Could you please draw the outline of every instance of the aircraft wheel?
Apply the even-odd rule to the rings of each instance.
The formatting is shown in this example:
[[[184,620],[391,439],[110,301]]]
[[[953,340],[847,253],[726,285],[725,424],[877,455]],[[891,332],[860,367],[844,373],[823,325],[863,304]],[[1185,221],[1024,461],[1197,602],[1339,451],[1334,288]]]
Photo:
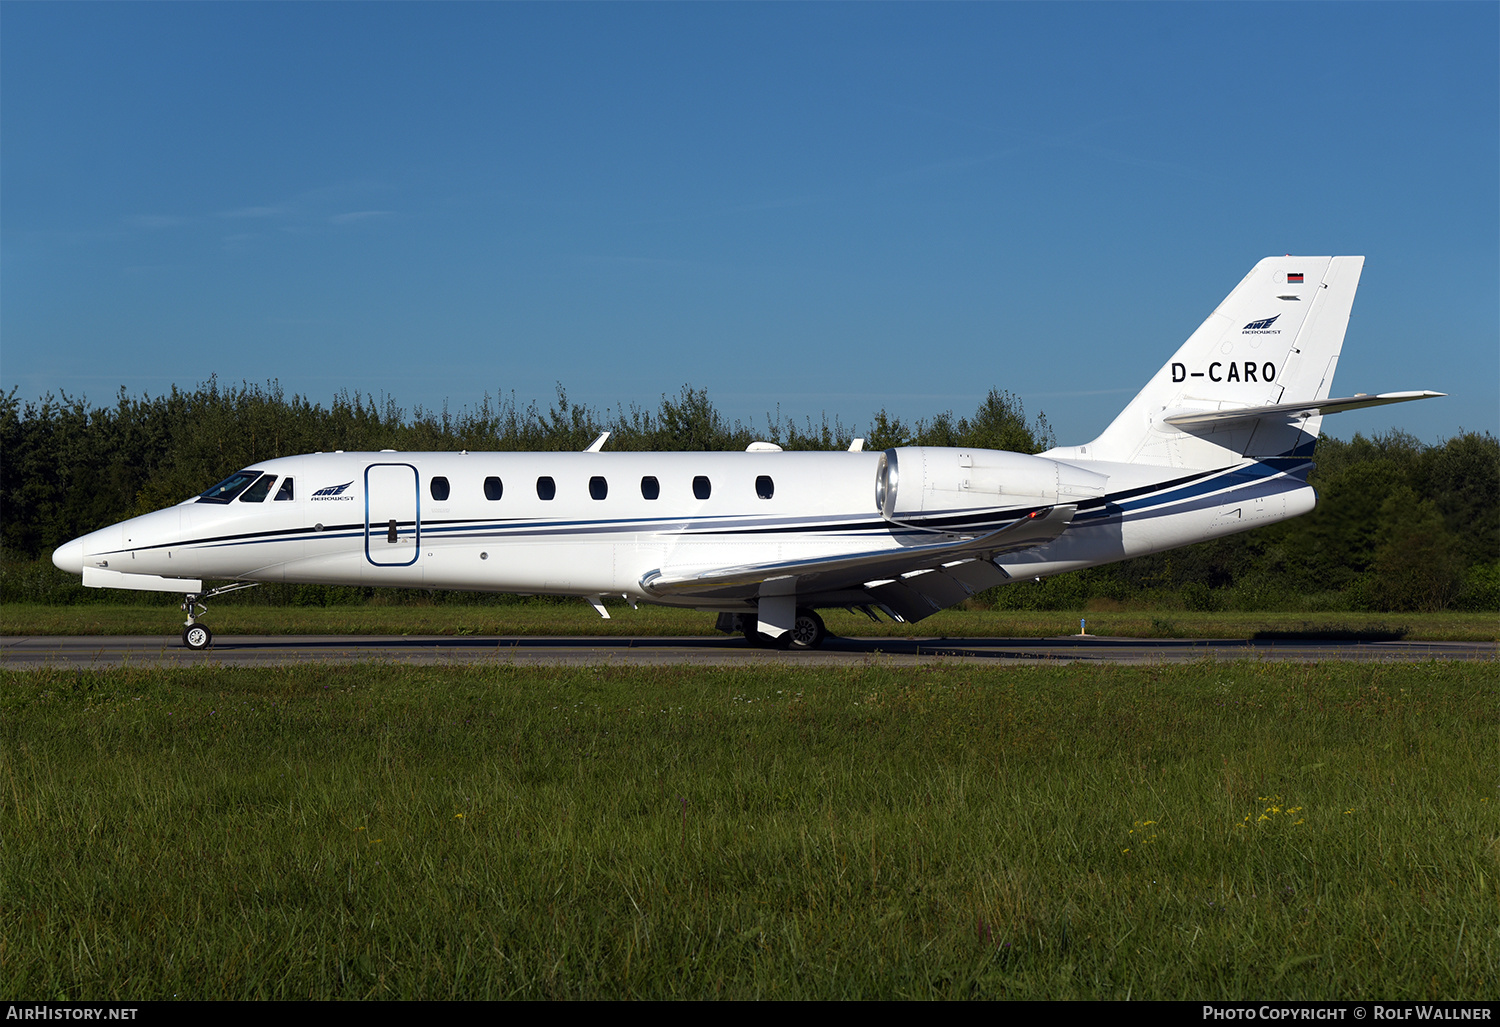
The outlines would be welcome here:
[[[212,633],[208,626],[204,624],[198,623],[184,627],[182,634],[183,643],[188,648],[194,650],[202,650],[208,648],[212,642]]]
[[[752,626],[745,629],[745,636],[748,643],[752,648],[775,649],[785,647],[789,636],[785,635],[779,638],[774,638],[761,632],[756,627]]]
[[[813,610],[804,608],[797,611],[792,629],[789,633],[789,647],[793,650],[810,650],[820,647],[826,636],[826,628],[820,616]]]

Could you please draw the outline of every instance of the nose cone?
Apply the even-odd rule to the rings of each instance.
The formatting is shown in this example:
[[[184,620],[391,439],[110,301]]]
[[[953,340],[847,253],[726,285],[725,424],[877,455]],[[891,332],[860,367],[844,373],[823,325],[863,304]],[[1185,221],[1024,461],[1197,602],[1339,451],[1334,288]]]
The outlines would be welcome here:
[[[75,539],[59,547],[55,550],[52,558],[55,566],[64,571],[77,575],[81,575],[83,571],[83,548],[81,539]]]

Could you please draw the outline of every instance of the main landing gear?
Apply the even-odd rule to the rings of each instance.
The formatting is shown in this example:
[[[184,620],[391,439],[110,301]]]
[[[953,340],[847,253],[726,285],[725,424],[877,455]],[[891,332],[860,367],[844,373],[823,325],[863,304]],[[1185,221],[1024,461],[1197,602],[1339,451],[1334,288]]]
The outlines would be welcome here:
[[[819,648],[826,637],[826,630],[823,620],[814,610],[804,608],[797,611],[792,628],[787,637],[789,639],[788,646],[794,650],[809,650]]]
[[[237,582],[201,593],[188,593],[180,608],[188,614],[181,636],[184,646],[195,651],[204,650],[212,644],[213,635],[208,626],[197,622],[195,611],[199,614],[206,613],[206,607],[202,601],[222,594],[256,586],[259,582]]]
[[[733,631],[742,631],[750,646],[760,648],[774,648],[795,651],[804,651],[819,648],[828,635],[821,617],[812,609],[798,608],[790,631],[778,638],[773,638],[759,632],[755,614],[721,614],[720,630]]]

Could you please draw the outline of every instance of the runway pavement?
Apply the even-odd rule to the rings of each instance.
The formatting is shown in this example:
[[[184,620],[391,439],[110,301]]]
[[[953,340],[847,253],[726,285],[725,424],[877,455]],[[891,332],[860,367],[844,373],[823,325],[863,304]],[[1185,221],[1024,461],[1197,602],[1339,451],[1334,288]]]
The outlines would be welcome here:
[[[1178,663],[1202,660],[1329,661],[1497,660],[1497,645],[1492,642],[1423,642],[1383,641],[1142,639],[1069,636],[1033,639],[923,638],[829,638],[822,649],[805,653],[751,648],[739,637],[595,637],[221,636],[208,651],[190,651],[174,636],[0,636],[0,668],[18,670],[42,667],[112,667],[267,666],[291,664],[377,662],[432,664],[485,662],[534,665],[846,665],[875,661],[896,666],[956,661],[1013,665],[1044,663]]]

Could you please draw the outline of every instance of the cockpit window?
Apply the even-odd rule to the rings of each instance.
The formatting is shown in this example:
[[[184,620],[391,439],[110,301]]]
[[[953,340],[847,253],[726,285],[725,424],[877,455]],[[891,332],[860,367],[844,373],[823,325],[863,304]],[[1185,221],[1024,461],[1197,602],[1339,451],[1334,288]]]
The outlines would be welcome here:
[[[243,470],[237,472],[200,494],[198,502],[225,504],[231,501],[262,475],[258,470]]]
[[[277,476],[268,474],[263,476],[246,490],[240,497],[240,502],[253,503],[259,503],[264,501],[268,495],[272,486],[276,480]]]
[[[283,481],[274,498],[274,501],[290,501],[294,499],[293,477],[287,477]]]

